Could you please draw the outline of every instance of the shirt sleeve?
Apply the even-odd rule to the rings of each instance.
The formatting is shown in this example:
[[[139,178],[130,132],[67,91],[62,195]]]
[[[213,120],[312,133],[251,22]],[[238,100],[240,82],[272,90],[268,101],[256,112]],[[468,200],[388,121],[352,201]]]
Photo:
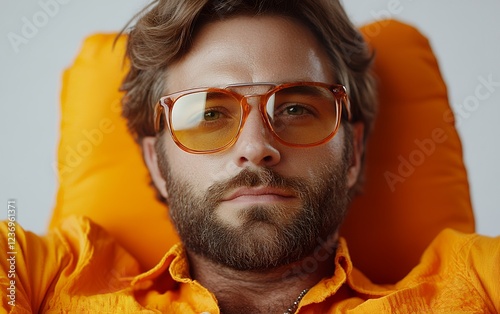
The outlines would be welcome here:
[[[490,305],[492,313],[500,313],[500,237],[495,238],[483,236],[475,236],[468,248],[469,252],[465,255],[464,260],[465,266],[470,280],[474,285],[477,291],[480,291],[485,303]]]
[[[39,236],[31,232],[26,231],[14,221],[0,222],[0,241],[1,253],[0,266],[1,306],[0,313],[38,313],[46,292],[57,278],[63,265],[67,262],[66,249],[54,234]]]
[[[72,312],[62,308],[61,303],[72,307],[74,296],[98,295],[121,290],[130,285],[130,279],[139,274],[140,268],[136,260],[124,249],[103,229],[87,218],[79,216],[71,216],[60,222],[58,227],[45,236],[40,236],[24,230],[18,225],[8,221],[0,223],[0,245],[1,249],[0,270],[1,304],[0,313],[39,313],[50,308],[59,312]]]

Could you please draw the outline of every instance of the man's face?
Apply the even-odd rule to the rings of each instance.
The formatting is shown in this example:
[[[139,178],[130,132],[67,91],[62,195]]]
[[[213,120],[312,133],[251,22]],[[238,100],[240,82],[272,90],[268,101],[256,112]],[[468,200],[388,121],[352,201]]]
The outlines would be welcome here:
[[[310,254],[318,244],[318,240],[324,240],[337,230],[344,216],[348,200],[348,190],[355,182],[359,169],[359,145],[352,142],[360,142],[360,128],[354,126],[352,134],[341,127],[333,139],[323,145],[307,148],[295,148],[279,143],[265,126],[255,101],[236,144],[226,150],[212,154],[190,154],[177,147],[167,131],[156,142],[152,137],[144,140],[145,157],[155,184],[168,201],[172,219],[187,249],[222,264],[238,269],[264,269],[293,262]],[[203,86],[223,86],[236,83],[269,82],[283,83],[302,81],[335,82],[326,54],[311,32],[294,21],[278,17],[244,17],[240,16],[204,26],[194,39],[193,46],[187,54],[168,69],[167,93]],[[249,87],[248,92],[256,92]]]

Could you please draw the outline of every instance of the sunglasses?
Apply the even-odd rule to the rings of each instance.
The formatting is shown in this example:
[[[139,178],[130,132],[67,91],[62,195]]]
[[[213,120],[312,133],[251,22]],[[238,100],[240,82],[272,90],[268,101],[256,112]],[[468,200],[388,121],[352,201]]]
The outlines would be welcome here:
[[[252,107],[248,101],[253,98],[257,98],[259,111],[266,127],[280,143],[293,147],[310,147],[320,145],[332,139],[338,130],[342,116],[343,107],[345,107],[347,121],[351,119],[350,106],[345,87],[341,85],[312,82],[298,82],[285,84],[265,83],[248,83],[228,85],[222,88],[196,88],[173,93],[162,97],[156,106],[154,116],[156,132],[160,132],[167,126],[173,139],[177,146],[187,152],[197,154],[205,154],[219,152],[232,146],[237,140]],[[252,93],[241,94],[236,91],[242,88]],[[253,93],[258,90],[266,90],[262,93]]]

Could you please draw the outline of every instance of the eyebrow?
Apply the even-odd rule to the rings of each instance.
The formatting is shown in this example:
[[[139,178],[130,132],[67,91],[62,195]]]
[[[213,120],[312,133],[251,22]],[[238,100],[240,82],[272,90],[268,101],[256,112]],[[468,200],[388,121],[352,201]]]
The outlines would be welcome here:
[[[300,85],[298,86],[294,86],[290,88],[286,88],[278,91],[279,93],[290,94],[296,94],[298,93],[305,94],[313,96],[320,96],[324,95],[324,94],[321,89],[318,88],[314,86]]]
[[[234,98],[234,97],[225,93],[221,92],[221,90],[210,90],[206,92],[206,100],[221,99],[229,99]]]

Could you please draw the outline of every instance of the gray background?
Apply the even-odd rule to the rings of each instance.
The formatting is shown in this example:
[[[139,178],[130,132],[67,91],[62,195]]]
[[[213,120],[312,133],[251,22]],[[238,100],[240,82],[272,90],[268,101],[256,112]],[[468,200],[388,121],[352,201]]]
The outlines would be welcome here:
[[[147,0],[120,1],[116,0],[98,1],[57,0],[58,8],[47,19],[43,20],[43,5],[56,0],[27,1],[13,0],[2,0],[0,39],[0,109],[0,200],[3,204],[0,211],[0,219],[7,217],[7,199],[16,199],[18,207],[18,221],[27,229],[39,233],[44,233],[55,200],[57,181],[53,166],[56,157],[59,123],[59,96],[62,70],[71,64],[79,49],[83,39],[94,32],[113,32],[119,30],[131,16],[146,4]],[[496,86],[490,94],[471,110],[463,106],[473,96],[482,76],[500,83],[500,19],[500,0],[469,1],[461,0],[420,1],[404,0],[357,0],[345,2],[347,11],[357,25],[387,17],[396,18],[416,26],[428,37],[438,58],[443,75],[448,85],[450,100],[458,118],[458,129],[463,142],[465,160],[468,171],[479,234],[500,235],[500,139],[500,86]],[[8,33],[20,34],[24,24],[38,18],[37,32],[16,50],[9,40]]]

